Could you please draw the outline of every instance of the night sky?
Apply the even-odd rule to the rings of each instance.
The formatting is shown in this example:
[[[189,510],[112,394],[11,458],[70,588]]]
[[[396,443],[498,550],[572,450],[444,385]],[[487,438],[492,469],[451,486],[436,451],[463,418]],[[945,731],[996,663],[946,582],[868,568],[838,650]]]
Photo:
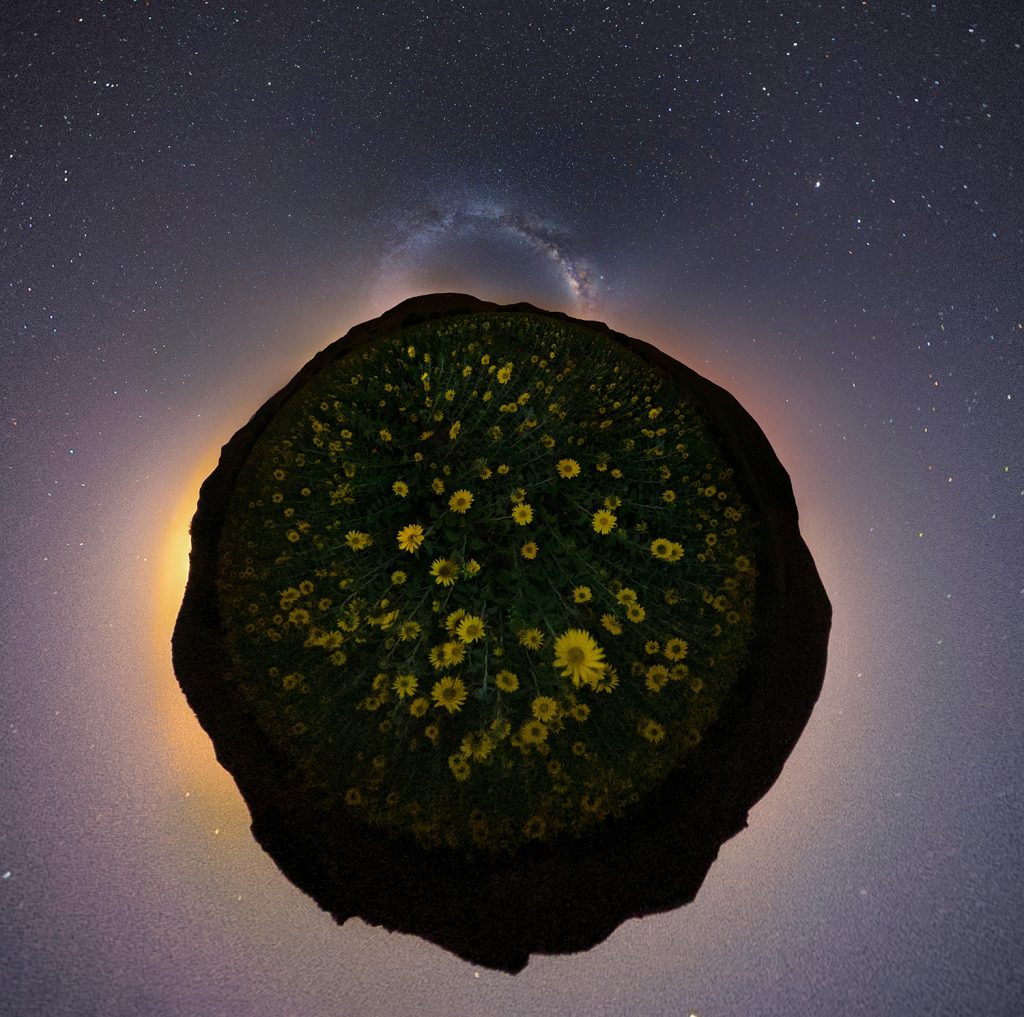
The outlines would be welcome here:
[[[0,1011],[17,1015],[316,1017],[413,1014],[718,1015],[1017,1014],[1024,998],[1022,595],[1024,400],[1024,7],[1019,3],[508,3],[96,3],[9,3],[0,17],[0,297],[3,556],[0,693]],[[534,958],[518,977],[476,968],[427,943],[351,920],[341,928],[287,881],[251,838],[245,806],[179,691],[170,666],[170,634],[187,575],[188,521],[222,444],[321,347],[411,295],[449,290],[565,311],[652,342],[732,392],[760,423],[792,478],[804,534],[836,611],[821,700],[781,777],[720,855],[694,905],[626,923],[588,954]]]

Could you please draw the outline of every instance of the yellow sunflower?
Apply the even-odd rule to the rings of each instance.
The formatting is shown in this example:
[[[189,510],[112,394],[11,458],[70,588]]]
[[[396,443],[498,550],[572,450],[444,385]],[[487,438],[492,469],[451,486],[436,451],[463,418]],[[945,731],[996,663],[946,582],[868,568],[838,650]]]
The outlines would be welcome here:
[[[415,553],[425,540],[424,536],[423,527],[419,524],[410,524],[398,531],[397,540],[400,550],[406,551],[410,553]]]
[[[430,574],[434,577],[437,584],[449,587],[454,585],[459,570],[457,564],[448,559],[442,558],[438,558],[432,564],[430,570]]]
[[[533,521],[533,509],[528,503],[522,502],[513,507],[512,515],[515,522],[520,525],[525,525]]]
[[[484,632],[484,620],[478,616],[468,614],[459,621],[457,628],[458,638],[464,643],[471,643],[483,638]]]
[[[459,489],[452,494],[449,500],[449,506],[450,510],[456,513],[463,514],[471,507],[474,496],[469,490],[463,489]]]
[[[574,685],[578,688],[581,684],[594,685],[600,677],[606,666],[603,651],[590,634],[584,630],[574,628],[568,630],[557,638],[554,645],[554,663],[564,676],[572,679]]]
[[[539,649],[543,643],[544,639],[544,635],[539,629],[534,627],[525,629],[520,631],[518,636],[520,644],[528,649],[533,650]]]
[[[442,678],[433,685],[431,695],[437,707],[446,709],[450,714],[459,710],[468,696],[468,692],[464,683],[460,678],[454,678],[446,676]]]
[[[600,509],[593,514],[592,520],[592,524],[594,531],[600,534],[606,534],[610,533],[617,523],[617,518],[611,511],[604,509]]]
[[[536,542],[531,541],[523,544],[520,549],[520,553],[523,558],[528,560],[532,560],[536,558],[539,550],[539,548]]]
[[[579,475],[580,471],[580,464],[574,459],[566,458],[558,461],[556,467],[559,476],[566,479],[573,478]]]

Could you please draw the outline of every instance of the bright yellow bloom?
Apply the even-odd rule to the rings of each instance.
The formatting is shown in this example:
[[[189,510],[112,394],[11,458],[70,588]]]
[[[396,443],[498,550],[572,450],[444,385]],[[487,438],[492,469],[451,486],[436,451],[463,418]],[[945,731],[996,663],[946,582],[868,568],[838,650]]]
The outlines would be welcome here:
[[[439,495],[444,493],[445,488],[444,481],[439,477],[435,477],[432,481],[431,485],[434,492]]]
[[[575,603],[580,604],[589,602],[592,598],[592,592],[589,586],[576,586],[573,590],[573,598]]]
[[[453,640],[443,644],[442,651],[442,659],[445,666],[459,665],[465,657],[465,646],[459,642]]]
[[[579,475],[580,471],[579,463],[574,459],[566,458],[558,461],[556,465],[557,471],[561,477],[566,479],[573,478]]]
[[[564,676],[572,679],[574,686],[578,687],[582,684],[594,685],[600,677],[606,666],[603,651],[590,634],[584,630],[574,628],[568,630],[557,638],[554,645],[554,664]]]
[[[468,696],[468,692],[464,683],[460,678],[453,678],[446,676],[441,679],[432,686],[431,694],[437,708],[443,708],[453,713],[460,709]]]
[[[483,638],[484,632],[484,620],[478,616],[468,614],[460,620],[457,627],[458,636],[461,641],[468,644]]]
[[[453,441],[458,438],[461,428],[461,422],[456,420],[449,430],[449,438]]]
[[[497,371],[497,379],[499,383],[504,384],[510,380],[513,365],[511,363],[507,363]]]
[[[533,508],[527,503],[521,502],[514,506],[512,513],[513,518],[516,523],[520,525],[525,525],[533,521]]]
[[[392,439],[392,435],[390,431],[386,428],[381,428],[379,433],[380,438],[385,442],[390,442]]]
[[[526,496],[526,488],[518,487],[510,494],[510,500],[515,504],[522,502]]]
[[[528,649],[533,650],[539,649],[543,643],[544,639],[543,633],[537,628],[527,628],[519,632],[518,636],[520,644]]]
[[[667,640],[664,649],[664,655],[668,660],[675,661],[682,660],[687,656],[688,650],[688,642],[679,638],[672,638]]]
[[[399,548],[410,553],[415,553],[425,540],[423,528],[420,524],[408,524],[397,533],[397,540]]]
[[[514,692],[519,686],[518,678],[513,672],[506,670],[500,670],[495,678],[495,683],[498,689],[504,692]]]
[[[640,605],[636,603],[629,603],[626,608],[626,613],[629,621],[636,623],[642,622],[646,616],[646,610]]]
[[[407,497],[409,490],[408,484],[403,481],[399,480],[392,483],[392,490],[394,494],[401,497]]]
[[[677,561],[683,557],[685,552],[681,544],[674,542],[669,542],[669,547],[665,556],[664,561],[673,562]]]
[[[358,551],[363,550],[371,546],[373,542],[372,537],[367,533],[361,531],[351,530],[345,535],[345,540],[348,546],[354,551]]]
[[[651,542],[650,548],[651,554],[655,557],[663,560],[667,560],[671,544],[666,538],[657,538]]]
[[[391,582],[395,585],[403,585],[407,580],[407,574],[401,570],[397,570],[391,573]]]
[[[463,573],[468,577],[476,576],[481,570],[481,564],[475,559],[471,559],[463,565]]]
[[[616,599],[619,604],[624,606],[637,602],[637,596],[636,591],[628,587],[623,587],[616,595]]]
[[[446,629],[451,635],[455,635],[458,622],[467,614],[466,610],[460,608],[450,613],[447,617],[444,624]]]
[[[522,557],[528,560],[532,560],[536,558],[539,550],[539,548],[536,542],[530,541],[522,545],[520,549],[520,553]]]
[[[392,684],[392,687],[400,698],[404,698],[415,693],[418,683],[416,676],[409,674],[402,674],[397,676]]]
[[[531,704],[531,711],[535,719],[545,723],[557,719],[560,714],[560,709],[558,703],[554,698],[546,696],[539,696],[534,698]]]
[[[592,520],[592,524],[594,531],[600,534],[608,534],[615,526],[617,522],[617,518],[611,511],[604,509],[600,509],[593,514]]]
[[[431,564],[430,573],[434,577],[437,584],[449,587],[454,586],[458,572],[458,567],[455,563],[448,559],[442,558],[438,558]]]
[[[662,500],[666,503],[670,504],[674,502],[676,498],[676,493],[672,490],[666,490],[662,492]]]
[[[614,635],[619,635],[623,632],[621,625],[615,615],[610,613],[606,613],[601,616],[601,622],[605,629]]]
[[[461,514],[465,514],[472,504],[474,495],[468,490],[461,489],[454,492],[449,499],[449,507],[451,511]]]

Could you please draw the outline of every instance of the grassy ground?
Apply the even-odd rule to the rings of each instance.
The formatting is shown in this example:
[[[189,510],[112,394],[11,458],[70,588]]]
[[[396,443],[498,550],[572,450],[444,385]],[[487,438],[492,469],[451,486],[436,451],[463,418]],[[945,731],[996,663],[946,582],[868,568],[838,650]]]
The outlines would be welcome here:
[[[585,327],[523,312],[465,315],[403,329],[331,364],[292,397],[260,439],[239,476],[220,543],[218,593],[236,682],[265,731],[328,802],[343,803],[372,824],[409,832],[422,842],[489,851],[513,850],[523,840],[575,834],[627,809],[695,749],[744,661],[751,634],[756,572],[751,521],[719,452],[687,394],[658,369]]]

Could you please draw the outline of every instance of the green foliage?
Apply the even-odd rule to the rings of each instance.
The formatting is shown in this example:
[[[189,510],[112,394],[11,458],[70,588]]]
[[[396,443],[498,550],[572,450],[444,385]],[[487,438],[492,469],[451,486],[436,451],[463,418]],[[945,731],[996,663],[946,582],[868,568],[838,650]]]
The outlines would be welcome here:
[[[524,840],[583,834],[594,824],[622,813],[693,753],[742,665],[751,634],[756,575],[751,522],[720,453],[687,394],[663,372],[596,332],[539,315],[501,312],[415,323],[333,363],[290,400],[260,438],[238,480],[222,537],[218,589],[235,674],[260,723],[329,802],[345,803],[370,823],[434,846],[442,843],[472,851],[512,851]]]

